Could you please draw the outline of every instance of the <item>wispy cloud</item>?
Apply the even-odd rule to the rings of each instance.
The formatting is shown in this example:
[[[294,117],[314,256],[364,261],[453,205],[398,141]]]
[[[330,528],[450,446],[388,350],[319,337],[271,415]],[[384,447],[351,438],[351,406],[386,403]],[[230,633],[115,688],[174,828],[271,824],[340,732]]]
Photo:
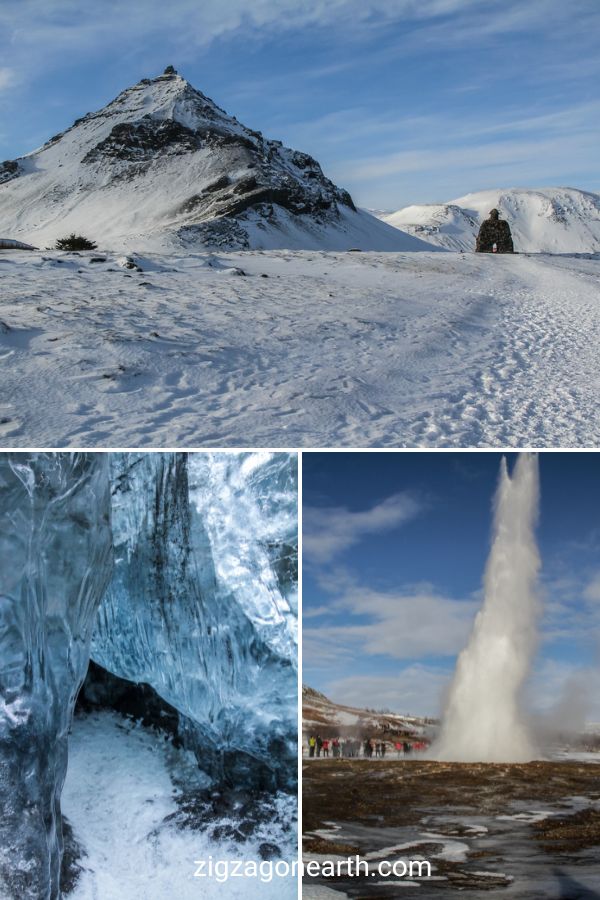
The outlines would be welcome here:
[[[383,656],[398,660],[417,659],[423,657],[450,657],[456,655],[464,646],[480,603],[477,597],[458,600],[447,597],[428,585],[396,591],[376,591],[360,583],[343,585],[333,597],[326,613],[335,617],[334,624],[316,624],[305,627],[303,634],[305,660],[308,664],[323,663],[325,646],[327,657],[331,648],[335,658],[344,652],[361,658]],[[334,590],[333,579],[330,588]]]
[[[442,698],[451,677],[451,670],[424,665],[416,663],[399,669],[392,675],[387,676],[367,675],[358,675],[335,679],[325,682],[323,686],[324,691],[334,702],[374,709],[388,709],[406,715],[424,715],[435,716],[440,713]]]
[[[246,39],[260,40],[270,34],[309,28],[334,28],[341,36],[353,32],[359,41],[371,33],[385,33],[391,22],[409,27],[403,45],[387,52],[417,52],[424,47],[467,45],[474,41],[484,42],[506,34],[555,28],[560,24],[583,37],[589,33],[598,17],[597,5],[587,0],[573,0],[568,8],[558,0],[529,0],[528,4],[515,0],[431,0],[421,3],[410,0],[309,0],[255,0],[251,5],[244,0],[173,0],[168,5],[159,0],[132,0],[125,5],[119,0],[106,0],[102,3],[82,4],[67,0],[24,0],[20,3],[0,4],[0,33],[4,34],[3,49],[5,54],[36,47],[44,48],[44,65],[65,51],[84,55],[91,49],[124,47],[131,53],[132,34],[140,47],[150,37],[158,36],[166,47],[178,48],[183,55],[197,51],[224,37],[240,34]]]
[[[166,63],[173,63],[204,87],[202,65],[215,98],[253,126],[315,155],[334,179],[352,191],[358,204],[383,208],[446,200],[483,187],[565,183],[593,189],[597,183],[598,111],[593,92],[594,77],[600,72],[595,37],[600,26],[600,5],[594,0],[456,0],[257,0],[249,5],[245,0],[136,0],[83,4],[70,0],[26,0],[0,4],[0,98],[11,129],[11,142],[19,153],[29,150],[30,135],[35,143],[69,124],[71,118],[107,99],[131,80],[160,71]],[[213,64],[222,47],[235,61],[225,72]],[[55,124],[47,113],[53,103],[60,103]],[[72,88],[74,77],[86,90]]]
[[[344,507],[306,507],[303,514],[303,551],[305,560],[309,565],[315,563],[322,564],[330,561],[342,552],[357,544],[363,537],[392,529],[414,518],[423,507],[415,497],[407,493],[399,493],[391,496],[367,510],[361,511],[351,511]]]
[[[442,165],[447,171],[455,169],[475,171],[483,169],[513,168],[522,163],[531,164],[535,159],[540,163],[547,159],[553,167],[559,159],[563,166],[566,152],[574,152],[579,156],[593,149],[597,136],[586,129],[584,133],[580,131],[560,137],[538,140],[504,140],[496,142],[472,143],[466,146],[438,149],[425,148],[382,155],[345,164],[344,171],[347,177],[364,181],[385,179],[390,176],[415,172],[431,171]]]
[[[596,572],[585,587],[583,594],[584,598],[590,603],[596,605],[600,604],[600,572]]]
[[[472,110],[457,116],[452,103],[428,113],[400,115],[392,109],[372,111],[362,106],[349,106],[321,116],[273,126],[271,130],[285,133],[288,140],[315,153],[317,147],[330,177],[350,190],[359,204],[393,208],[413,202],[444,202],[468,192],[489,187],[538,186],[549,183],[591,187],[597,168],[596,162],[600,116],[600,102],[594,98],[572,103],[571,97],[569,103],[556,104],[549,108],[521,103],[517,109],[500,109],[475,103]]]

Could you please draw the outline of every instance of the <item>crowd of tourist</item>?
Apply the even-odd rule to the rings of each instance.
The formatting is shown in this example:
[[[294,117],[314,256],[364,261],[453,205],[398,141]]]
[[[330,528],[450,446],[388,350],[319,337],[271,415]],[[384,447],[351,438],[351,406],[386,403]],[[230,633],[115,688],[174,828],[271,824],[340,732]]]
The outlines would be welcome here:
[[[384,758],[388,755],[396,755],[396,758],[407,758],[414,752],[426,750],[428,746],[428,742],[424,740],[407,739],[390,741],[370,739],[360,740],[353,738],[323,738],[318,734],[311,734],[308,738],[308,754],[310,758],[318,757],[369,758],[377,757]]]

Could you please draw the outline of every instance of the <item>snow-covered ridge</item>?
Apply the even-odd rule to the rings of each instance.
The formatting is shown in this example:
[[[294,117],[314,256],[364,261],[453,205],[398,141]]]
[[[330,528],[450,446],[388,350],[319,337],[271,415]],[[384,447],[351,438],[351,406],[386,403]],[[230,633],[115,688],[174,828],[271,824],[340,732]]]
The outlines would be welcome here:
[[[238,248],[405,250],[428,249],[428,245],[398,231],[364,212],[356,210],[350,195],[327,178],[316,160],[241,124],[175,72],[144,80],[125,90],[101,110],[87,114],[31,154],[0,164],[0,234],[44,246],[73,231],[90,237],[106,249],[169,249],[202,245]]]
[[[509,220],[517,252],[572,253],[594,253],[600,251],[600,195],[572,188],[557,187],[534,189],[498,189],[472,193],[444,204],[411,205],[391,214],[378,214],[383,221],[432,244],[449,250],[462,251],[473,250],[480,225],[492,208],[498,208],[502,217]]]
[[[302,692],[303,733],[321,732],[324,736],[330,733],[342,733],[354,736],[360,736],[368,733],[372,735],[383,733],[409,734],[420,735],[424,733],[428,725],[432,724],[433,720],[407,715],[403,715],[389,711],[379,711],[350,706],[334,702],[320,692],[304,684]]]

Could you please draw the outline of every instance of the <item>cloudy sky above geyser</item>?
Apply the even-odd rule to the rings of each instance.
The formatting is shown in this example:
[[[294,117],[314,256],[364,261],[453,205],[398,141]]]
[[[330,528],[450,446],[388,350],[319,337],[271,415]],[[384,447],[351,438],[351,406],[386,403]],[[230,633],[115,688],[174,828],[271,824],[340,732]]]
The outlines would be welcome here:
[[[438,714],[443,693],[482,601],[482,579],[490,541],[493,496],[496,488],[501,455],[497,453],[304,453],[303,458],[303,536],[304,540],[303,625],[303,681],[341,702],[416,714]],[[530,706],[541,711],[559,707],[575,717],[583,713],[589,720],[600,721],[600,461],[596,453],[544,453],[540,461],[541,503],[538,536],[542,562],[540,593],[543,603],[540,625],[541,640],[529,689]],[[508,454],[511,469],[515,455]]]
[[[595,0],[398,0],[173,0],[105,0],[96,4],[74,0],[23,0],[0,3],[0,158],[11,158],[32,150],[83,113],[101,107],[124,88],[173,64],[197,87],[246,124],[317,157],[331,178],[349,189],[361,206],[392,209],[411,203],[452,199],[469,191],[493,187],[565,185],[600,191],[596,161],[600,132],[599,76],[600,4]]]

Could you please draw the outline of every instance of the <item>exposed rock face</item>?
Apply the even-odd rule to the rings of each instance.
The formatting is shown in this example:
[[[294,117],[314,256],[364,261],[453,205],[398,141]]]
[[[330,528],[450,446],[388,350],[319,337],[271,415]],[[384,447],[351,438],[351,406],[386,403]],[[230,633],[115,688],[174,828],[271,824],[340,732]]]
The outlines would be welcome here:
[[[120,123],[114,126],[109,135],[95,147],[86,154],[82,161],[87,163],[113,159],[129,161],[151,161],[156,155],[183,154],[200,148],[202,143],[198,135],[190,129],[172,120],[156,120],[147,115],[138,123]]]
[[[499,218],[499,213],[497,209],[492,209],[488,219],[483,222],[478,233],[476,244],[476,252],[484,252],[513,253],[514,249],[511,231],[508,222]]]
[[[8,160],[0,163],[0,184],[5,183],[17,177],[19,173],[19,165],[18,161]]]

